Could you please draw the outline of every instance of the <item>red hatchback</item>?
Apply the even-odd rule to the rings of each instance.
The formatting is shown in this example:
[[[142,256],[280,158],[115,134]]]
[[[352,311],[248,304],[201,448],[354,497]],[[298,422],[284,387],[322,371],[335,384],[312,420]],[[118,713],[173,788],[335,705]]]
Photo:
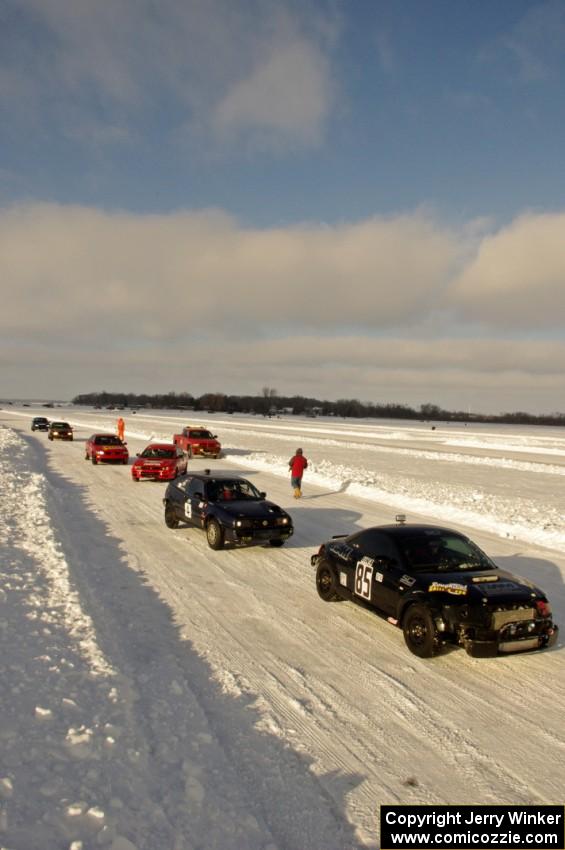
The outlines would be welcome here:
[[[116,462],[127,464],[129,459],[129,453],[125,443],[121,441],[119,437],[114,434],[94,434],[86,441],[85,448],[85,460],[90,460],[94,464],[101,462]]]
[[[147,446],[137,457],[132,466],[131,472],[134,482],[142,479],[165,480],[175,479],[180,474],[185,474],[187,470],[187,456],[185,452],[174,444],[166,443],[152,443]]]

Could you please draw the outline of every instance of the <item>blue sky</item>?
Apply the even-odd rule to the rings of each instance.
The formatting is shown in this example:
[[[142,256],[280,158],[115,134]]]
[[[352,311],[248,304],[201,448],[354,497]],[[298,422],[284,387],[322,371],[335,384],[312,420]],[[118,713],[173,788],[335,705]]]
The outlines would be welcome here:
[[[345,0],[341,2],[277,0],[114,0],[2,0],[0,7],[0,271],[8,293],[2,326],[3,395],[70,395],[96,389],[259,392],[264,385],[325,398],[354,397],[376,402],[435,403],[454,409],[564,411],[565,220],[564,203],[565,97],[565,2],[512,0]],[[188,374],[179,361],[187,357],[194,367]],[[93,366],[105,360],[104,381]]]

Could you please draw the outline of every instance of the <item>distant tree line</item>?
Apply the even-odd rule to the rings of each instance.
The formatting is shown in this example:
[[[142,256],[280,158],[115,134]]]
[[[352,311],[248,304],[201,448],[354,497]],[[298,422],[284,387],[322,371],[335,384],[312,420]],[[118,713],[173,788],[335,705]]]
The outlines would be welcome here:
[[[362,402],[357,399],[341,399],[333,402],[300,396],[281,396],[274,388],[264,387],[259,395],[227,395],[223,393],[206,393],[197,397],[185,392],[178,393],[171,391],[164,394],[140,394],[102,391],[78,395],[71,400],[73,404],[106,408],[153,409],[169,409],[183,411],[202,411],[214,413],[248,413],[265,416],[272,416],[284,414],[318,416],[334,416],[344,418],[387,418],[426,421],[448,421],[565,426],[565,414],[559,413],[536,415],[524,412],[504,413],[496,415],[473,414],[461,411],[447,411],[434,404],[426,403],[415,409],[403,404],[395,403],[382,404]]]

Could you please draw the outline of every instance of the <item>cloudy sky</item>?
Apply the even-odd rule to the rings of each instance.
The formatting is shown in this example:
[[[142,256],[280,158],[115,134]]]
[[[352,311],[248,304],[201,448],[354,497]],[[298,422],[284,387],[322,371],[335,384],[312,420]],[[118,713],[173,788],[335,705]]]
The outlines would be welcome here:
[[[259,393],[266,384],[285,394],[439,406],[476,412],[565,412],[565,0],[484,0],[111,0],[0,0],[0,398],[60,398],[96,390]]]

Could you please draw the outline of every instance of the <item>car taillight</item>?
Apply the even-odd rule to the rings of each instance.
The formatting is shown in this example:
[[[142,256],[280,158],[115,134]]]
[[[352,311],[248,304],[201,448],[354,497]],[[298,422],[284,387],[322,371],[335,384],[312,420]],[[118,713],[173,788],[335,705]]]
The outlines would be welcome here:
[[[536,604],[536,608],[540,616],[545,617],[549,617],[551,614],[551,607],[547,601],[541,600],[537,600],[535,604]]]

